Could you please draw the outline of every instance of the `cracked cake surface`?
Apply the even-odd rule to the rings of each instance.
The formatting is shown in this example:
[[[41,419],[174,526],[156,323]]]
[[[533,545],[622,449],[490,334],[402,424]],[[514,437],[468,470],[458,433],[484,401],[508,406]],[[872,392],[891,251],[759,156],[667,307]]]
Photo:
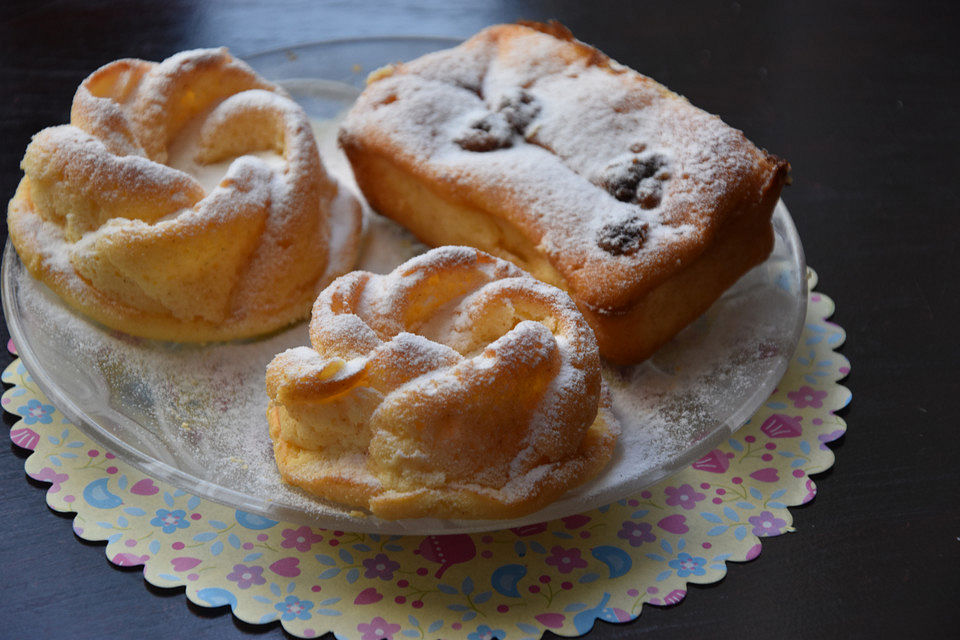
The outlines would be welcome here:
[[[567,293],[534,279],[510,263],[468,247],[444,246],[415,257],[384,276],[358,270],[336,280],[317,298],[310,326],[311,345],[281,352],[268,367],[266,381],[270,404],[267,413],[278,467],[284,480],[321,497],[370,510],[375,515],[390,519],[418,517],[507,518],[528,514],[597,474],[611,458],[619,430],[601,374],[595,337]]]
[[[25,174],[7,210],[10,239],[31,275],[45,283],[74,308],[112,328],[143,337],[191,342],[245,338],[273,331],[307,316],[318,291],[328,282],[351,267],[357,253],[361,221],[360,202],[325,171],[306,113],[279,87],[265,80],[223,48],[184,51],[158,63],[125,58],[105,65],[85,79],[74,96],[70,124],[44,129],[34,136],[21,163]]]
[[[603,355],[626,361],[641,359],[700,312],[745,271],[765,258],[772,246],[770,216],[786,176],[787,164],[752,145],[744,135],[660,85],[573,38],[565,28],[556,24],[500,25],[486,29],[459,46],[376,72],[346,119],[339,137],[366,197],[378,211],[402,223],[429,244],[470,244],[519,264],[539,278],[569,291],[598,333]],[[618,352],[613,343],[628,337],[627,316],[647,327],[652,296],[664,298],[666,289],[700,287],[699,300],[681,294],[681,310],[667,326],[656,326],[637,345]],[[716,271],[722,253],[726,273],[710,276],[698,271]]]

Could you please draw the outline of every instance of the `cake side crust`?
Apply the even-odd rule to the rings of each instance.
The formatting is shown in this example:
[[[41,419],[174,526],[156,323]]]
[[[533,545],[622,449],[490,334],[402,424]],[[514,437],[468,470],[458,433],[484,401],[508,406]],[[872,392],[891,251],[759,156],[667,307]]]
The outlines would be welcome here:
[[[527,240],[523,252],[543,256],[576,299],[593,309],[615,313],[626,308],[697,259],[729,221],[778,193],[786,178],[786,163],[754,147],[743,135],[648,78],[617,65],[585,44],[561,40],[520,25],[503,25],[485,30],[459,47],[428,55],[379,75],[359,99],[341,131],[341,142],[353,164],[372,154],[390,161],[443,199],[508,223]],[[610,172],[621,171],[620,161],[640,180],[643,202],[626,202],[603,188]],[[480,115],[474,125],[491,129],[480,152],[461,149],[457,136]],[[390,195],[376,193],[381,185],[369,180],[363,187],[368,199],[381,201],[380,211],[406,225],[408,213],[394,213]],[[529,120],[521,133],[491,142],[502,113],[513,119]]]
[[[718,230],[716,239],[703,253],[668,280],[655,287],[641,298],[612,309],[596,309],[571,294],[596,335],[601,355],[617,364],[629,364],[645,359],[703,312],[728,288],[747,271],[765,260],[774,245],[769,213],[776,204],[779,190],[768,189],[766,198]],[[402,223],[422,241],[433,246],[469,243],[489,253],[511,261],[540,279],[556,286],[570,290],[562,276],[528,246],[519,250],[506,239],[515,240],[496,218],[460,202],[450,201],[406,172],[389,158],[370,153],[350,157],[360,188],[371,195],[370,205]]]

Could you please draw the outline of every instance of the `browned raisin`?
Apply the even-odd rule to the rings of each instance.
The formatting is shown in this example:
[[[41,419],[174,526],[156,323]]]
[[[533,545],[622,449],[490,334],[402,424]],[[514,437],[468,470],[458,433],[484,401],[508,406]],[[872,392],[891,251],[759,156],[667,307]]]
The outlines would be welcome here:
[[[597,182],[619,201],[638,204],[644,208],[654,208],[659,205],[662,194],[662,182],[670,177],[666,160],[657,153],[644,156],[630,156],[616,161],[607,166],[598,177]]]
[[[600,248],[609,253],[616,256],[633,254],[642,247],[646,239],[649,228],[648,224],[635,217],[631,217],[626,219],[604,225],[599,232],[597,242]]]
[[[521,88],[506,94],[502,97],[497,109],[516,132],[522,134],[532,121],[540,113],[540,104],[529,92]]]
[[[635,194],[634,201],[643,208],[650,209],[657,207],[659,205],[662,195],[662,182],[650,179],[643,179],[637,186]]]
[[[512,145],[513,130],[503,115],[496,113],[488,113],[471,124],[454,142],[467,151],[484,152],[508,147]]]

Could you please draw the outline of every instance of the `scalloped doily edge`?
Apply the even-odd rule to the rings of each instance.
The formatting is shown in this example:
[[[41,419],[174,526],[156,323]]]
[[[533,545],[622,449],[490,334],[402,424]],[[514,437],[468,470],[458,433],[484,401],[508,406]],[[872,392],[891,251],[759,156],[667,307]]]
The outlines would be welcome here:
[[[54,483],[45,492],[46,504],[56,512],[74,514],[73,529],[77,536],[92,542],[105,542],[105,554],[110,562],[118,566],[142,566],[145,580],[160,588],[185,588],[185,594],[190,601],[199,606],[210,608],[220,607],[228,603],[213,603],[200,597],[201,585],[186,584],[170,584],[168,580],[159,577],[161,571],[151,566],[157,558],[153,555],[141,562],[126,562],[122,560],[129,554],[110,553],[119,551],[113,543],[108,542],[109,534],[80,528],[77,520],[85,517],[80,507],[74,508],[61,502],[54,495]],[[834,328],[838,335],[828,349],[837,360],[836,375],[825,381],[836,391],[828,396],[832,403],[822,409],[835,419],[834,437],[824,443],[840,437],[846,432],[847,424],[835,414],[848,405],[853,397],[850,390],[840,383],[850,372],[850,361],[836,350],[846,342],[846,333],[842,328],[828,320],[835,312],[835,304],[828,296],[814,291],[818,278],[813,269],[808,269],[808,300],[824,303],[824,308],[814,319]],[[679,587],[671,591],[672,600],[651,602],[649,595],[639,596],[635,610],[628,613],[630,617],[619,622],[632,621],[641,615],[643,605],[672,606],[685,599],[687,584],[709,584],[719,581],[726,575],[728,562],[746,563],[758,557],[762,548],[761,538],[748,532],[739,542],[737,551],[720,562],[722,569],[701,576],[691,575],[680,578]],[[806,497],[785,502],[783,507],[772,507],[786,522],[786,526],[769,537],[792,531],[792,515],[788,508],[808,503],[817,493],[816,483],[808,477],[826,472],[835,462],[834,451],[824,447],[817,465],[806,470],[809,492]],[[529,624],[538,627],[536,637],[548,630],[564,637],[578,637],[589,632],[600,618],[599,610],[587,628],[570,629],[565,625],[558,628],[546,623]],[[42,482],[51,482],[30,472],[30,467],[39,467],[40,451],[33,450],[24,463],[25,472],[31,477]],[[276,620],[251,620],[244,616],[235,599],[230,610],[238,619],[255,624],[269,624]],[[3,381],[8,384],[13,370],[21,362],[17,357],[3,373]],[[14,386],[4,392],[3,408],[13,415],[19,415],[8,406],[7,395],[21,387]],[[280,620],[283,627],[293,635],[303,632],[294,625],[288,625],[286,620]],[[27,425],[23,416],[11,428],[11,436]],[[676,478],[689,471],[689,467],[672,476]],[[330,629],[337,638],[348,637]],[[32,449],[14,441],[20,448]],[[672,481],[666,478],[659,485]],[[315,635],[327,632],[324,628]],[[811,306],[808,310],[808,322],[810,317]],[[38,390],[26,389],[36,394]]]

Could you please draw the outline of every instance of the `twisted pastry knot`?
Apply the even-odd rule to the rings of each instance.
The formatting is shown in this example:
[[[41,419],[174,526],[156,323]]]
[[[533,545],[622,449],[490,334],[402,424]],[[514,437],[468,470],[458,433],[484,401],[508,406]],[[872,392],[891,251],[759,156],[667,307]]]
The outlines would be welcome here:
[[[285,480],[322,497],[368,509],[375,515],[390,519],[413,517],[508,518],[532,512],[599,472],[611,456],[619,429],[600,377],[599,358],[595,337],[567,293],[532,278],[512,264],[468,247],[442,247],[410,260],[385,277],[358,271],[339,278],[322,293],[314,305],[310,331],[312,348],[301,347],[279,354],[267,369],[268,416],[278,467]]]
[[[338,273],[329,273],[355,257],[360,220],[359,204],[325,173],[306,114],[279,87],[267,82],[223,48],[183,52],[159,63],[121,59],[98,69],[81,84],[73,101],[70,124],[46,129],[34,136],[21,165],[26,174],[9,206],[8,221],[11,238],[26,267],[74,306],[107,325],[133,334],[164,339],[199,341],[243,337],[274,330],[306,315],[319,288]],[[225,174],[209,192],[192,174],[173,167],[173,160],[198,172],[231,159]],[[335,254],[330,253],[331,221],[347,229]]]

